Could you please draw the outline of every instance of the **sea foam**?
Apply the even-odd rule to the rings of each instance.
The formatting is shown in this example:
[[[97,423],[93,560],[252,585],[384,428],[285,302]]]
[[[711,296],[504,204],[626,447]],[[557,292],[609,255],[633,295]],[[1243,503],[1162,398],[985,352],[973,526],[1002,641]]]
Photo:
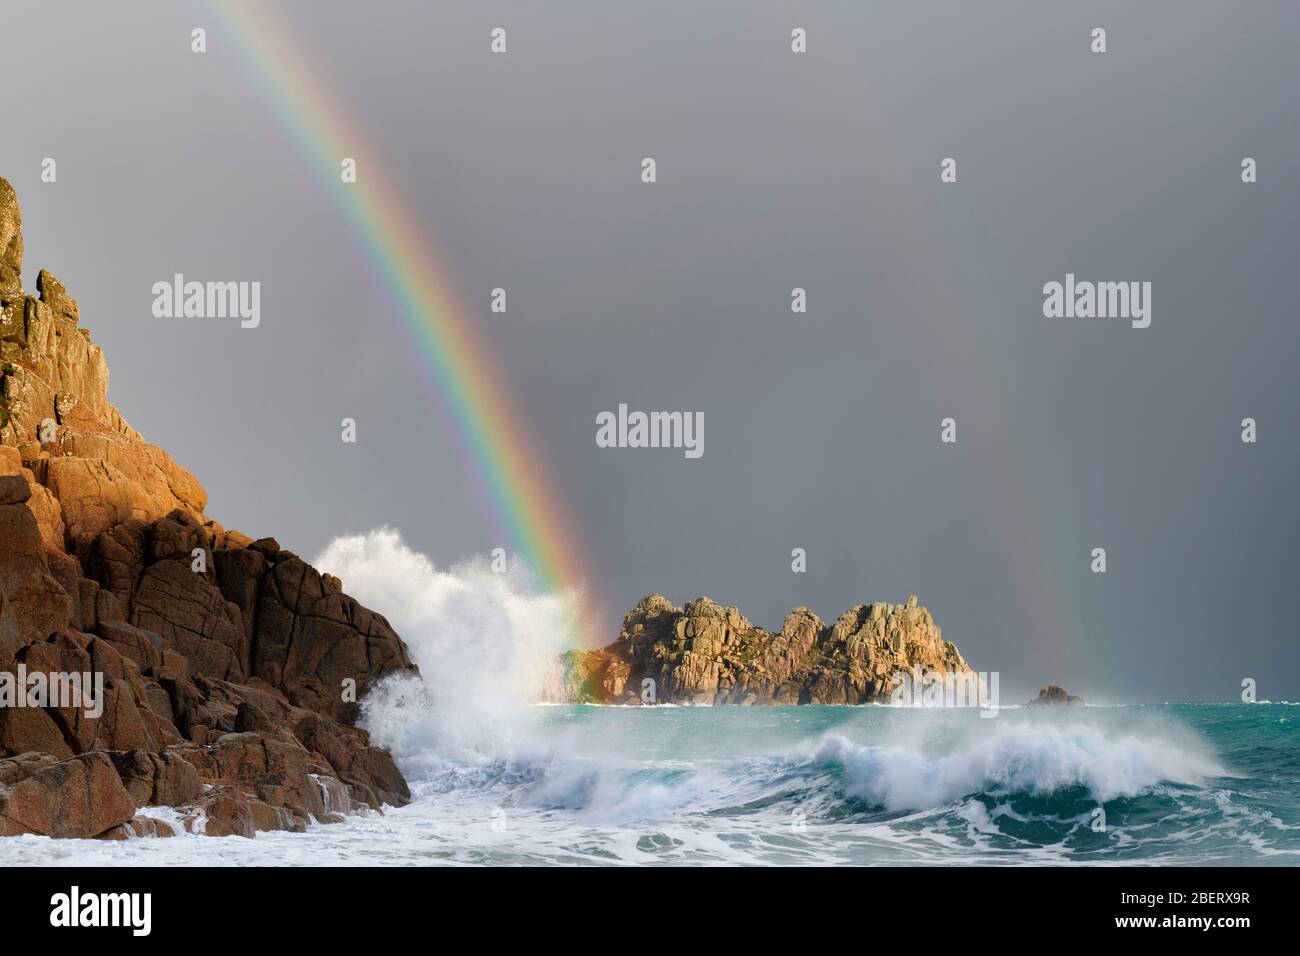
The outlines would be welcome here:
[[[349,595],[384,614],[405,642],[422,677],[397,676],[381,683],[364,698],[362,723],[378,746],[390,749],[407,777],[417,779],[445,768],[446,762],[520,758],[543,748],[536,735],[537,716],[527,707],[557,655],[568,648],[576,603],[572,596],[533,593],[525,573],[495,574],[484,560],[468,561],[443,571],[404,543],[399,532],[389,527],[335,539],[315,561],[316,565],[340,577]]]

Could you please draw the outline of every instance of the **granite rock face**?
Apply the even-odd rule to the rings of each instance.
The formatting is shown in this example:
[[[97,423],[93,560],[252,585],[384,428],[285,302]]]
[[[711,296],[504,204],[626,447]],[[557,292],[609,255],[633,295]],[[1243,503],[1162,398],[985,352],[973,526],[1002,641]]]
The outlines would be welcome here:
[[[171,827],[140,812],[151,806],[177,807],[188,828],[211,835],[252,835],[260,829],[302,830],[310,821],[331,822],[354,810],[407,803],[409,788],[387,752],[371,746],[365,732],[353,726],[361,697],[374,682],[398,672],[416,673],[402,642],[385,620],[343,593],[339,580],[320,573],[271,538],[251,539],[205,516],[206,494],[196,478],[131,428],[107,398],[108,374],[102,351],[80,325],[80,307],[51,273],[39,272],[36,297],[23,291],[21,217],[13,189],[0,178],[0,835],[28,833],[74,837],[166,836]],[[20,676],[86,675],[95,699],[30,695]]]
[[[971,670],[953,643],[944,640],[929,611],[910,598],[906,604],[877,603],[855,606],[828,626],[806,607],[790,611],[778,632],[770,632],[753,625],[734,607],[725,607],[703,596],[679,608],[657,593],[644,599],[625,617],[618,640],[600,651],[572,651],[564,656],[545,693],[553,701],[767,705],[810,704],[859,704],[888,699],[898,671],[967,672]]]
[[[20,218],[10,185],[0,179],[0,246],[4,247],[0,276],[0,444],[18,450],[23,464],[48,494],[43,494],[42,530],[48,544],[83,557],[89,542],[99,534],[130,518],[153,521],[177,509],[201,517],[207,496],[197,479],[160,448],[144,441],[107,399],[109,373],[102,351],[79,324],[79,308],[59,280],[44,270],[37,279],[38,297],[24,293],[19,280],[22,250]]]
[[[15,192],[8,182],[0,177],[0,296],[10,296],[21,290],[21,267],[23,255],[23,243],[21,229],[21,213]]]

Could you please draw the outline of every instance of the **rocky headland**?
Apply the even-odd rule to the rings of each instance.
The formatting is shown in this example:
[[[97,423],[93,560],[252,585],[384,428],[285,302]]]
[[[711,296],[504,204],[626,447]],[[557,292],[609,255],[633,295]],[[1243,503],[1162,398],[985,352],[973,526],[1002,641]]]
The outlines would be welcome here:
[[[360,698],[373,683],[390,674],[415,671],[402,642],[385,620],[343,593],[341,584],[266,537],[254,540],[205,516],[206,493],[195,477],[131,428],[107,398],[108,372],[102,352],[81,324],[78,304],[52,274],[40,271],[34,296],[23,291],[21,214],[12,186],[0,178],[0,835],[120,838],[130,835],[170,835],[174,824],[213,835],[304,829],[310,821],[330,822],[355,809],[407,803],[408,787],[388,752],[370,745],[366,732],[354,726]],[[66,706],[69,674],[103,681],[95,708]],[[64,683],[64,695],[35,693],[32,675]]]
[[[970,672],[954,643],[944,640],[929,611],[913,596],[904,604],[877,603],[857,605],[828,626],[806,607],[792,610],[776,633],[751,624],[735,607],[724,607],[703,596],[680,608],[656,593],[643,599],[624,619],[618,640],[601,650],[568,652],[546,688],[546,698],[554,702],[727,704],[746,705],[861,704],[888,700],[896,672]]]

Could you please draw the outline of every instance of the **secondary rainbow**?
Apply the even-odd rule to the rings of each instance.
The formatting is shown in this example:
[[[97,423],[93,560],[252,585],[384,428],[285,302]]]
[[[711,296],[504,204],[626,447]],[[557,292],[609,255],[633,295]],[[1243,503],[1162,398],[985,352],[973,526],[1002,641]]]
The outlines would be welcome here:
[[[592,575],[583,567],[573,525],[513,406],[506,386],[474,327],[474,321],[439,262],[434,245],[396,188],[398,180],[378,168],[379,159],[348,130],[359,129],[343,115],[324,78],[267,6],[208,2],[204,2],[259,89],[285,125],[327,194],[334,200],[394,301],[396,311],[427,366],[430,387],[450,415],[486,488],[501,526],[529,567],[535,584],[542,590],[584,596],[590,613]],[[360,155],[358,183],[343,184],[340,177],[341,160]],[[591,623],[594,615],[578,609],[577,622]]]

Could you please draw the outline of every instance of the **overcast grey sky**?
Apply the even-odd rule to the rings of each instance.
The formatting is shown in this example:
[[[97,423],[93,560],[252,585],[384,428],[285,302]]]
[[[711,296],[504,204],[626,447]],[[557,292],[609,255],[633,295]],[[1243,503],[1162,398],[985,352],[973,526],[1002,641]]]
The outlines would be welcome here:
[[[1247,676],[1271,699],[1300,695],[1296,614],[1297,332],[1294,269],[1300,247],[1299,7],[1292,3],[788,2],[344,3],[279,4],[356,121],[357,153],[380,156],[465,297],[565,498],[613,619],[651,590],[681,601],[704,592],[772,628],[796,604],[831,618],[855,603],[919,596],[976,669],[1002,671],[1004,696],[1056,681],[1091,699],[1234,699]],[[218,521],[312,556],[336,535],[390,524],[440,565],[503,543],[444,418],[432,408],[382,283],[278,116],[200,4],[5,1],[0,79],[0,171],[17,189],[24,213],[27,288],[43,266],[65,281],[112,370],[110,396],[136,428],[200,476]],[[262,282],[262,326],[153,318],[151,285],[172,275]],[[1151,281],[1152,325],[1043,318],[1041,287],[1070,271],[1081,279]],[[595,415],[625,401],[632,409],[702,411],[706,454],[596,448]],[[190,53],[190,29],[209,26],[209,53]],[[510,52],[490,55],[488,32],[505,26]],[[342,417],[359,421],[358,445],[339,442]],[[492,315],[488,294],[506,286],[510,311]],[[808,289],[808,314],[790,313],[792,287]],[[808,30],[808,54],[790,53],[791,28]],[[1259,183],[1240,182],[1243,156],[1258,159]],[[940,444],[939,421],[957,419],[958,443]],[[658,160],[658,183],[639,182],[643,156]],[[1244,416],[1258,419],[1258,444],[1239,441]],[[808,573],[790,572],[791,548],[807,548]],[[940,184],[939,161],[957,159],[958,182]],[[57,158],[58,183],[40,182],[42,158]],[[1106,54],[1088,50],[1095,26],[1108,30]],[[1107,549],[1107,574],[1089,570],[1094,547]]]

